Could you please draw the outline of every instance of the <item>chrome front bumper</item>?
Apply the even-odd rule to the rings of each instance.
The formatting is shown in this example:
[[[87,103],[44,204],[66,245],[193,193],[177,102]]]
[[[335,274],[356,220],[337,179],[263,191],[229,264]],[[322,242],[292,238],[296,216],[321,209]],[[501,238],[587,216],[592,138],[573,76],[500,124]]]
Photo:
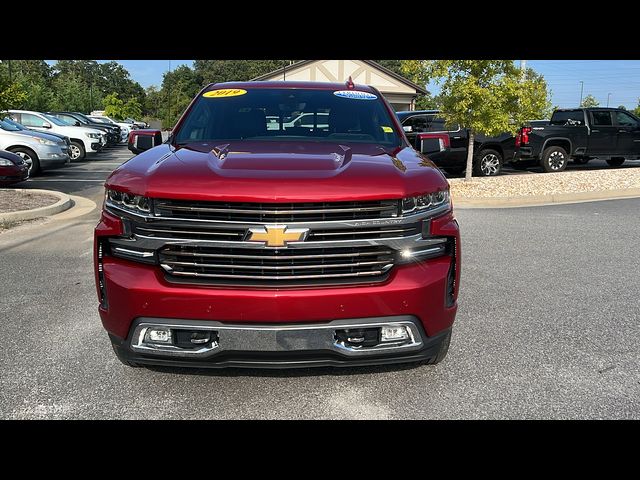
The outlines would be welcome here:
[[[194,321],[144,318],[137,320],[127,346],[137,354],[188,359],[208,359],[224,352],[255,353],[281,353],[326,352],[350,358],[387,355],[399,355],[420,350],[424,347],[423,332],[416,317],[406,315],[400,316],[360,319],[338,320],[320,324],[244,325],[225,324],[215,321]],[[215,331],[215,339],[207,344],[191,349],[168,345],[145,343],[145,334],[150,327],[161,327],[179,330]],[[349,345],[338,339],[337,331],[380,328],[384,326],[405,326],[410,337],[404,340],[380,343],[374,346],[361,346]]]

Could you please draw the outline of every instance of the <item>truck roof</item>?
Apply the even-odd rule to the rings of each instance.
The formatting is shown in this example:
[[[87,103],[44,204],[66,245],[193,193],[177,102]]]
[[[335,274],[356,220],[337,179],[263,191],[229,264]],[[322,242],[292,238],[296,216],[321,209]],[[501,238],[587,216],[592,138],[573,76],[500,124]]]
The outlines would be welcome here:
[[[573,108],[559,108],[553,111],[566,111],[585,110],[611,110],[616,111],[621,110],[620,108],[610,107],[577,107]]]
[[[326,82],[294,81],[248,81],[244,82],[234,82],[212,83],[205,88],[205,91],[215,90],[223,88],[226,89],[254,89],[258,88],[289,89],[304,89],[327,90],[343,90],[348,89],[348,83]],[[367,85],[357,84],[353,84],[353,90],[363,91],[375,94],[377,90]]]

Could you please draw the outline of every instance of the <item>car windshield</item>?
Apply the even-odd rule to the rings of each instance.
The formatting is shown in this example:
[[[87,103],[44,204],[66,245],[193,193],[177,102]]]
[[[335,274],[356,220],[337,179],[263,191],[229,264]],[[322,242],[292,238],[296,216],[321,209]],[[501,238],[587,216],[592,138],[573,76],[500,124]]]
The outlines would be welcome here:
[[[4,120],[0,120],[0,127],[2,130],[9,131],[20,131],[25,129],[21,128],[16,125],[12,124],[14,123],[6,119]]]
[[[175,134],[175,142],[179,144],[194,142],[215,142],[223,140],[269,140],[284,141],[289,140],[367,143],[373,143],[389,146],[399,146],[401,137],[396,132],[394,123],[382,100],[376,95],[367,92],[348,90],[255,88],[251,89],[220,89],[206,92],[199,97]]]
[[[42,115],[46,118],[46,119],[59,126],[68,126],[72,124],[63,121],[54,116],[45,114]]]
[[[97,121],[101,123],[112,123],[111,121],[103,117],[89,117],[96,121]]]
[[[80,113],[74,113],[74,117],[78,119],[81,123],[92,123],[92,121],[84,115]]]

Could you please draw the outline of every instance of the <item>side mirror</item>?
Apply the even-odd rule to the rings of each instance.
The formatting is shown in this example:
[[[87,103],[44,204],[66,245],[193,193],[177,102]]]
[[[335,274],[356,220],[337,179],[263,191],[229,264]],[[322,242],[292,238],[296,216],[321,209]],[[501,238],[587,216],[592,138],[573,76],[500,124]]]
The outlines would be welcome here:
[[[413,130],[412,126],[408,125],[404,126],[403,125],[403,130],[408,133],[411,133]]]
[[[74,124],[76,126],[81,126],[81,123],[80,122],[76,120]]]
[[[40,127],[50,129],[52,128],[52,125],[51,124],[47,122],[43,122],[42,126]]]
[[[162,134],[160,130],[136,129],[138,130],[132,130],[128,139],[128,149],[133,153],[137,154],[150,149],[162,143]]]

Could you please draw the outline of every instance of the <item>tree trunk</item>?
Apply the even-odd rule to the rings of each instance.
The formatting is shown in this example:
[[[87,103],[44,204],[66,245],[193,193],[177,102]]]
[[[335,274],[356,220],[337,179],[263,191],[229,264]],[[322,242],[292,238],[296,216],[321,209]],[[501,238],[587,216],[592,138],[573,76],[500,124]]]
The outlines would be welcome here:
[[[466,168],[465,181],[471,180],[472,176],[473,168],[474,142],[475,136],[473,131],[469,130],[468,150]]]

